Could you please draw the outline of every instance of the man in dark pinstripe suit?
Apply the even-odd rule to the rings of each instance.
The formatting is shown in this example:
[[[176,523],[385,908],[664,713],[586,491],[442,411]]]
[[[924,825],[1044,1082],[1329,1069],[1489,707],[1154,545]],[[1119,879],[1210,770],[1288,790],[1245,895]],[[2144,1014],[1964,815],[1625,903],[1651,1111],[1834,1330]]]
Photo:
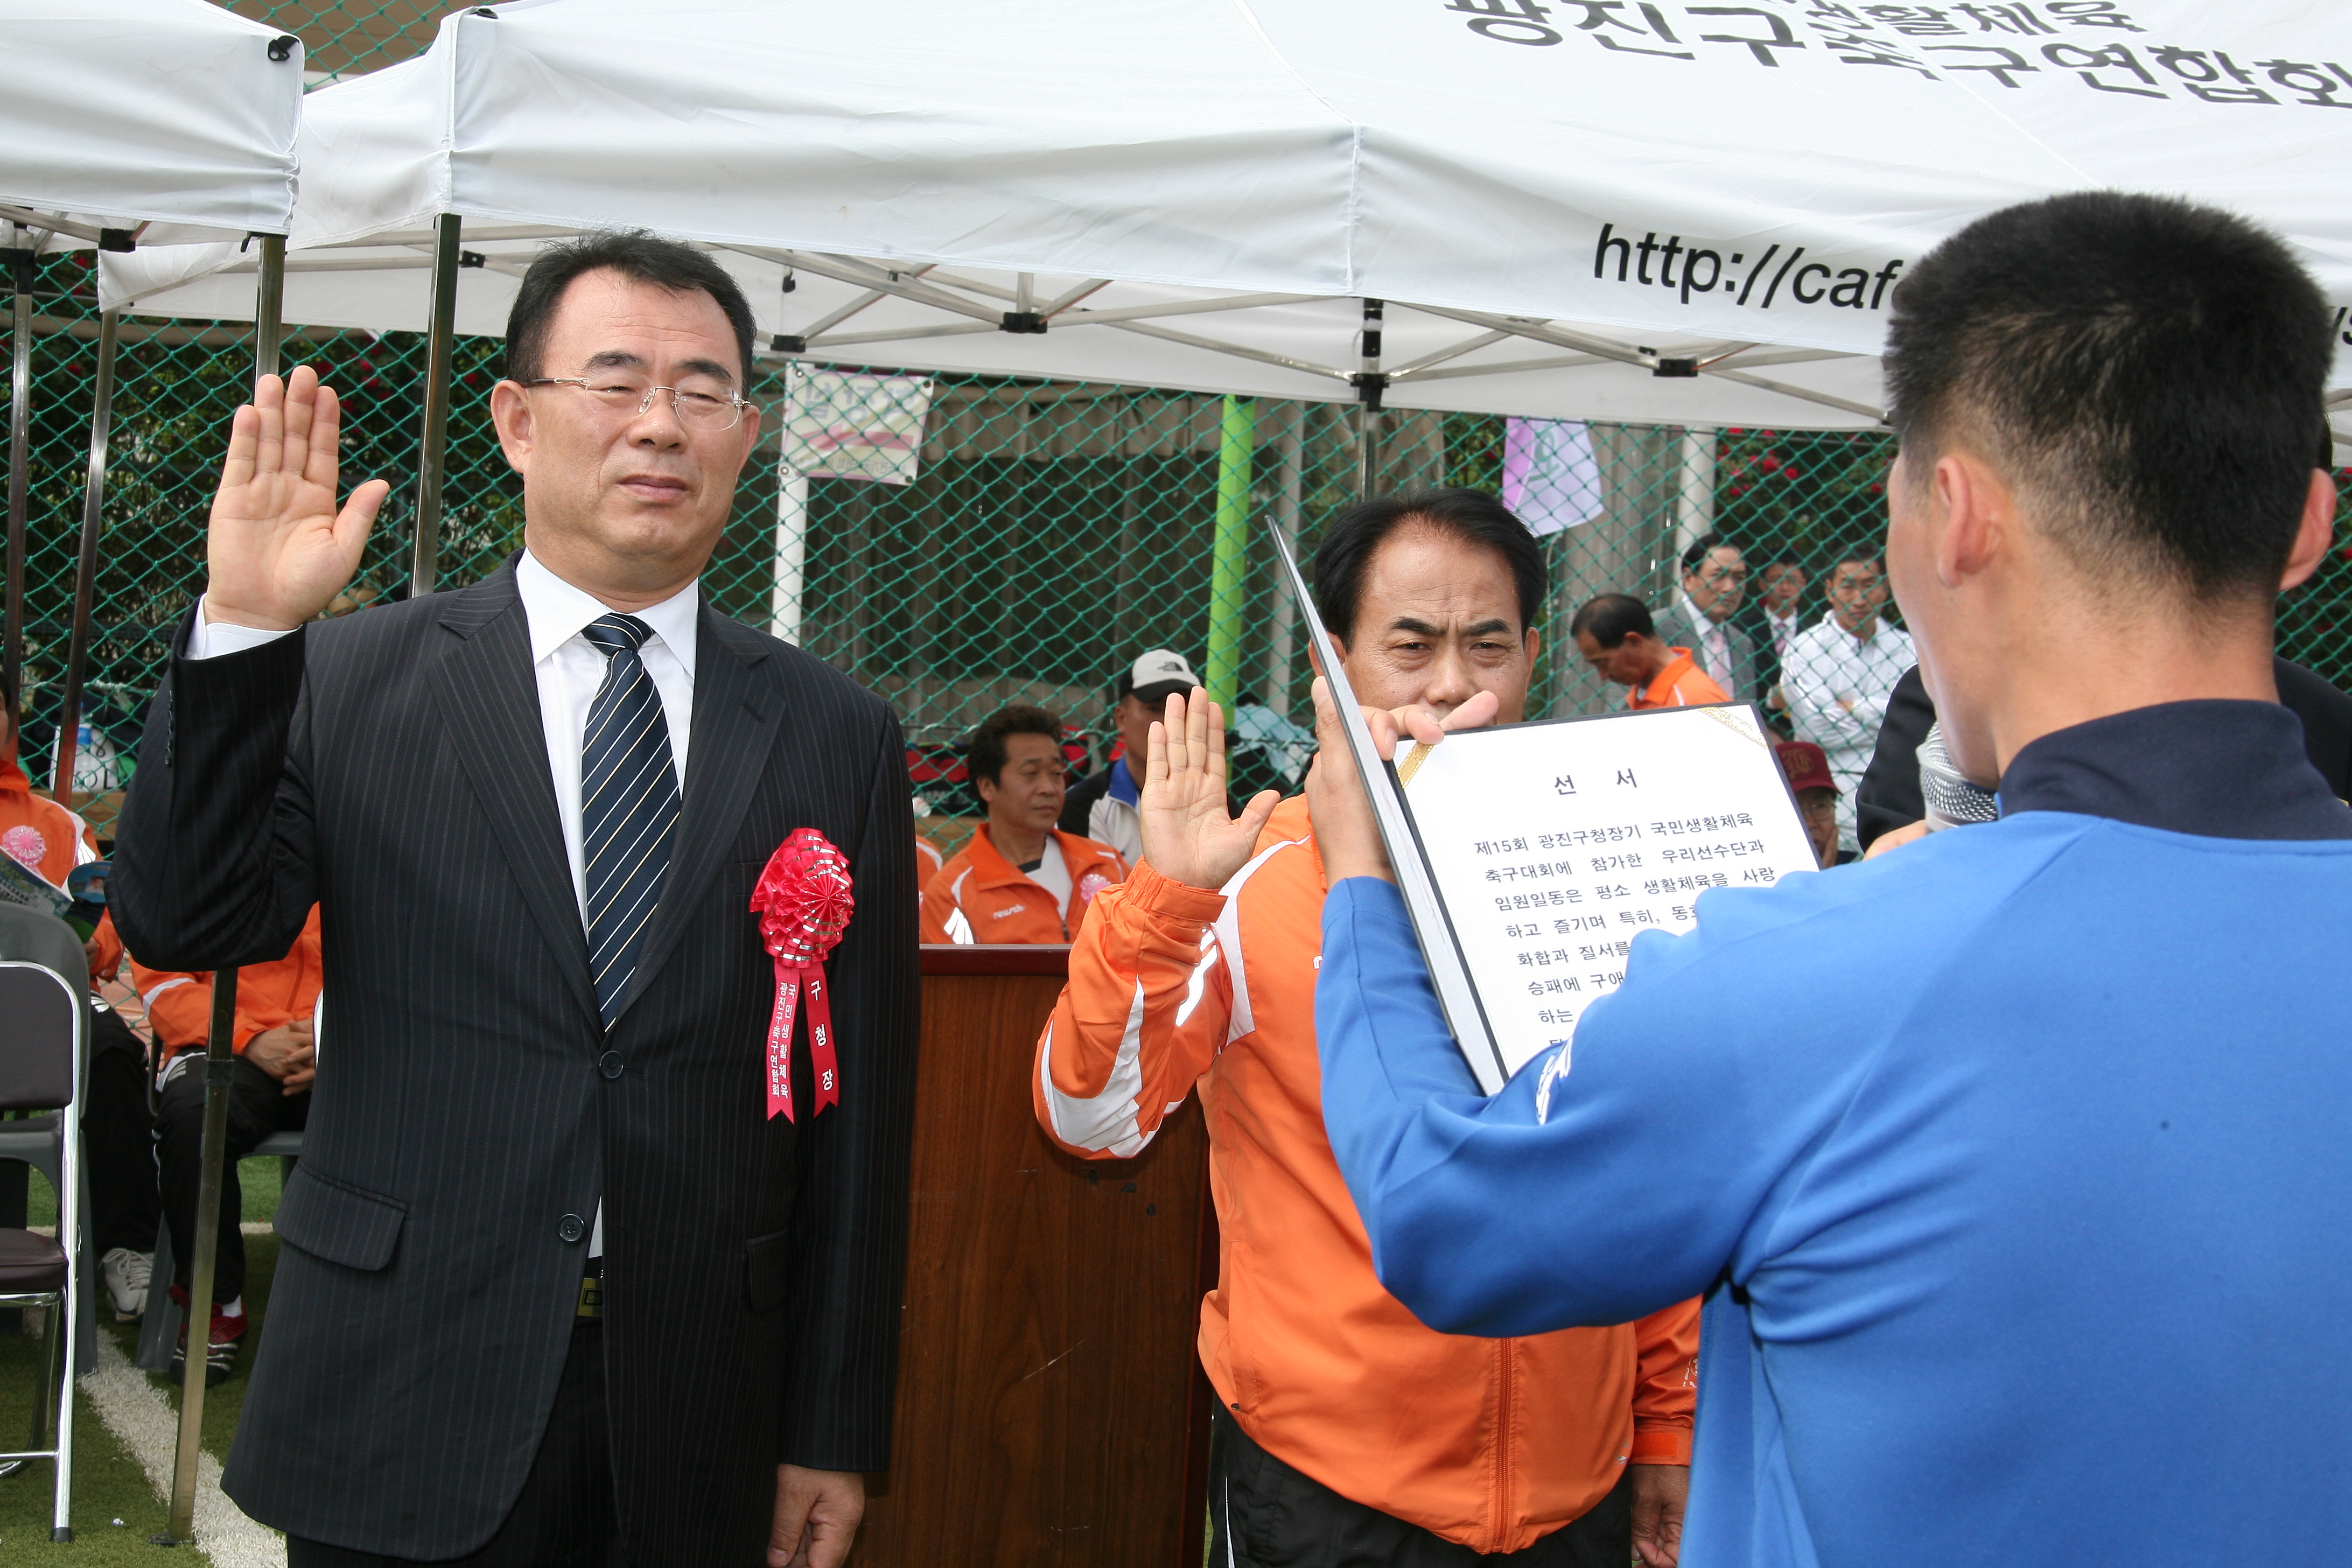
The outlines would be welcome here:
[[[352,574],[385,486],[370,481],[336,510],[338,403],[307,368],[267,379],[236,418],[208,537],[209,585],[157,697],[119,836],[113,905],[127,942],[158,965],[207,969],[276,958],[319,902],[329,984],[307,1147],[277,1216],[285,1252],[225,1487],[247,1512],[289,1532],[290,1563],[665,1564],[839,1563],[864,1507],[861,1473],[887,1466],[917,1005],[913,838],[898,725],[887,705],[811,657],[700,605],[696,581],[719,540],[760,416],[744,399],[753,321],[734,282],[699,252],[642,235],[601,236],[544,253],[519,293],[491,413],[525,490],[525,551],[476,585],[320,623],[314,619]],[[773,970],[748,902],[769,855],[798,827],[816,827],[849,858],[857,907],[827,967],[839,1055],[839,1104],[814,1105],[806,1045],[794,1047],[795,1117],[772,1116],[766,1090]]]

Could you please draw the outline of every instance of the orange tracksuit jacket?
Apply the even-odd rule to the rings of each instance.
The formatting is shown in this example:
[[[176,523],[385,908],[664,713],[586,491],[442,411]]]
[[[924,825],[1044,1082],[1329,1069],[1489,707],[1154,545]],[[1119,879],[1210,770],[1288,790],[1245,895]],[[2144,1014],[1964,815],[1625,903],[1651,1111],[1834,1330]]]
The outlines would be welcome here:
[[[1063,943],[1081,925],[1090,901],[1126,876],[1125,863],[1114,847],[1080,836],[1049,830],[1069,876],[1071,891],[1066,922],[1054,895],[1016,868],[995,847],[984,823],[961,850],[930,877],[920,904],[921,942],[928,943]]]
[[[1085,1157],[1135,1156],[1197,1080],[1212,1141],[1211,1182],[1222,1232],[1221,1279],[1203,1303],[1198,1350],[1221,1400],[1261,1447],[1335,1491],[1486,1554],[1517,1551],[1587,1512],[1618,1483],[1626,1463],[1689,1463],[1699,1304],[1688,1301],[1632,1324],[1501,1341],[1441,1334],[1423,1325],[1377,1282],[1367,1237],[1326,1140],[1313,1007],[1325,885],[1302,796],[1277,808],[1253,859],[1218,893],[1179,885],[1145,865],[1096,900],[1070,955],[1069,981],[1039,1043],[1033,1088],[1038,1119],[1059,1145]]]
[[[1629,689],[1628,707],[1637,710],[1654,707],[1700,705],[1730,701],[1727,694],[1702,669],[1697,667],[1689,648],[1675,647],[1670,650],[1674,656],[1646,689]]]
[[[321,985],[320,912],[314,905],[301,931],[284,959],[238,969],[233,1047],[241,1056],[253,1037],[297,1019],[310,1019]],[[205,1045],[212,1002],[212,973],[161,971],[143,965],[132,954],[132,982],[143,1002],[155,1042],[158,1065],[176,1050]]]

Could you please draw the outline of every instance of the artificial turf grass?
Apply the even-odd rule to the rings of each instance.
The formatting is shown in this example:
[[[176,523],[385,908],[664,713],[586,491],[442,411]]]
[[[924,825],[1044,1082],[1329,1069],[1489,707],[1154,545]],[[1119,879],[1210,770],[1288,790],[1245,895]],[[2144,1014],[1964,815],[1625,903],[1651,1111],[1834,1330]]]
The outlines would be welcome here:
[[[7,1563],[145,1564],[152,1568],[177,1562],[194,1565],[201,1560],[188,1552],[166,1552],[150,1543],[150,1537],[166,1528],[167,1511],[138,1464],[99,1417],[87,1398],[76,1398],[75,1457],[70,1516],[76,1538],[70,1544],[50,1542],[54,1470],[48,1461],[33,1461],[0,1482],[0,1561]],[[40,1392],[43,1340],[18,1334],[0,1335],[0,1448],[16,1448],[28,1437],[32,1407]]]
[[[71,1514],[78,1539],[69,1545],[48,1542],[52,1471],[47,1462],[37,1462],[0,1483],[0,1563],[65,1562],[100,1565],[135,1562],[156,1568],[180,1563],[196,1568],[202,1555],[154,1547],[149,1538],[165,1528],[169,1514],[138,1465],[96,1415],[85,1397],[76,1400],[76,1463]],[[245,1237],[247,1262],[245,1297],[249,1326],[234,1374],[205,1393],[201,1445],[216,1458],[226,1458],[262,1330],[278,1247],[274,1234]],[[38,1394],[40,1339],[0,1335],[0,1448],[16,1447],[28,1435],[32,1402]],[[113,1322],[111,1310],[100,1305],[99,1326],[128,1360],[136,1354],[139,1324]],[[161,1374],[148,1374],[176,1420],[181,1402],[181,1385]]]

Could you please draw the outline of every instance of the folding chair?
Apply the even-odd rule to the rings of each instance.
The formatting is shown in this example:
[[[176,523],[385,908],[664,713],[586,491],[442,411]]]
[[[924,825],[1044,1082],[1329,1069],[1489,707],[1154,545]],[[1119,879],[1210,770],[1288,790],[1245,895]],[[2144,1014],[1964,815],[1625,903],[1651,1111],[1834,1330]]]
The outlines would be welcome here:
[[[55,1465],[53,1541],[70,1541],[73,1379],[68,1370],[78,1365],[86,1279],[74,1262],[85,1250],[81,1210],[82,1171],[79,1119],[73,1111],[83,1079],[87,1047],[86,1007],[79,977],[70,978],[47,965],[19,960],[0,960],[0,1017],[9,1021],[0,1037],[0,1110],[51,1112],[37,1121],[5,1123],[13,1142],[37,1133],[55,1140],[59,1223],[55,1239],[22,1228],[0,1228],[0,1308],[45,1308],[44,1389],[34,1413],[30,1446],[24,1451],[0,1454],[0,1462],[49,1458]],[[52,1406],[56,1422],[54,1445],[45,1447]]]

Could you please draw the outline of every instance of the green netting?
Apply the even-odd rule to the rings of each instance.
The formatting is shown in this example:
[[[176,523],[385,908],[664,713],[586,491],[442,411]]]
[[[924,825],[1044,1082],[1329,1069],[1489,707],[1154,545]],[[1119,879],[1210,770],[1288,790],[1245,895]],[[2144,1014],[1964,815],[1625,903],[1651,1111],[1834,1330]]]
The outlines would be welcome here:
[[[1202,668],[1221,696],[1255,698],[1276,715],[1305,712],[1305,647],[1272,574],[1268,520],[1307,547],[1364,483],[1363,415],[1352,406],[967,375],[929,374],[914,477],[903,484],[812,474],[802,487],[780,486],[776,424],[787,394],[781,364],[770,364],[751,390],[772,416],[706,588],[719,608],[794,638],[898,704],[913,746],[941,760],[982,715],[1016,698],[1053,708],[1106,756],[1114,675],[1143,648],[1170,645]],[[1825,616],[1824,577],[1842,553],[1875,552],[1890,443],[1883,435],[1520,424],[1497,417],[1391,410],[1377,420],[1371,482],[1382,489],[1458,483],[1502,490],[1544,534],[1554,581],[1532,710],[1590,711],[1624,701],[1560,643],[1570,614],[1593,593],[1628,591],[1663,612],[1680,595],[1682,548],[1716,531],[1744,552],[1751,596],[1730,624],[1753,643],[1771,640],[1753,599],[1764,566],[1786,559],[1802,569],[1801,622]],[[97,738],[77,776],[98,809],[122,774],[173,628],[202,585],[202,526],[228,418],[251,374],[249,327],[130,319],[123,327],[88,707]],[[92,265],[85,253],[42,259],[36,303],[26,601],[26,764],[44,784],[67,637],[86,460],[97,316]],[[394,486],[362,575],[337,612],[406,594],[425,354],[422,334],[313,331],[289,328],[288,361],[313,363],[347,397],[346,479],[382,476]],[[497,451],[484,406],[504,345],[460,339],[439,556],[442,587],[478,579],[520,543],[520,487]],[[314,79],[373,68],[423,49],[446,6],[382,0],[306,5],[240,0],[236,9],[303,35]],[[2282,605],[2282,650],[2343,683],[2352,673],[2339,624],[2352,597],[2352,548]],[[960,790],[921,784],[940,810],[970,809]]]

